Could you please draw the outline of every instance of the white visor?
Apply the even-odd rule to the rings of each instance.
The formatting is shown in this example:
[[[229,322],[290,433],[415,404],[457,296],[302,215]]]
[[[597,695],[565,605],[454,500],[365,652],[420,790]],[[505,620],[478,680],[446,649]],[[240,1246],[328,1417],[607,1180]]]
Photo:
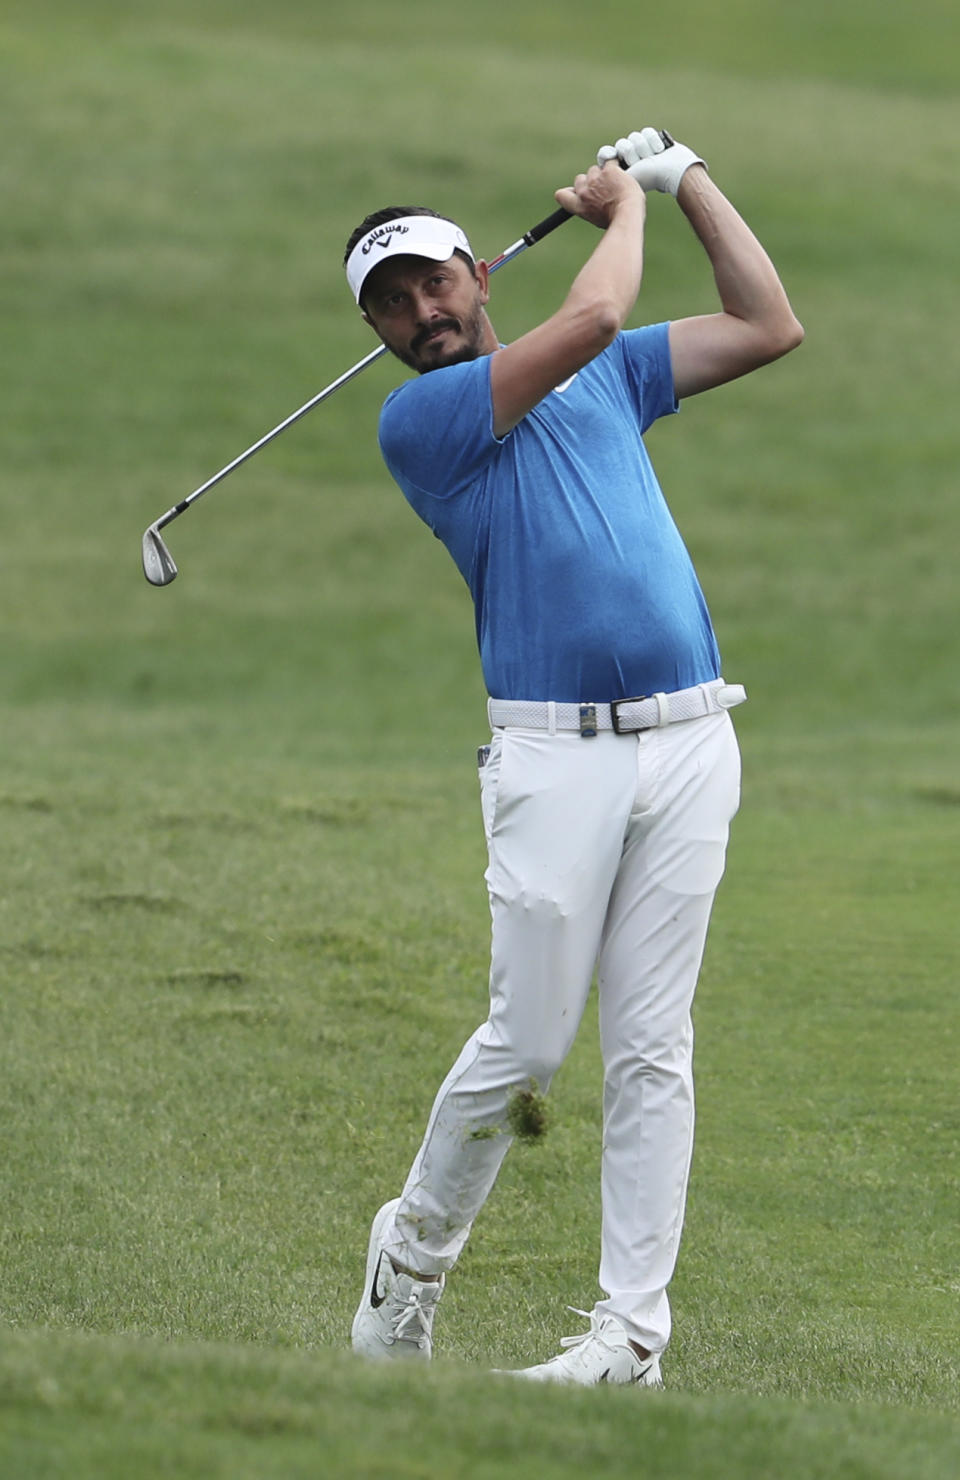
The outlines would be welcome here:
[[[465,233],[453,221],[431,216],[407,216],[394,219],[372,229],[359,241],[350,254],[346,266],[348,282],[358,305],[364,282],[371,271],[392,256],[409,255],[424,257],[438,262],[448,260],[458,248],[473,259],[473,253]]]

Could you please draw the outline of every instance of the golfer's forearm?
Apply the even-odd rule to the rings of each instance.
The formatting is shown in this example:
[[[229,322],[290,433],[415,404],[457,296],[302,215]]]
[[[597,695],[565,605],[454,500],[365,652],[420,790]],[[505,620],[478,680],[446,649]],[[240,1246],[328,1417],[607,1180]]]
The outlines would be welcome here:
[[[617,207],[591,257],[578,274],[560,308],[549,318],[516,341],[494,353],[490,370],[494,435],[502,437],[563,380],[576,373],[612,343],[634,305],[642,274],[644,205],[643,193],[636,189],[635,197]]]
[[[722,308],[727,314],[795,342],[803,335],[776,270],[765,250],[750,229],[703,168],[693,167],[683,176],[677,200],[710,259]]]
[[[590,257],[573,282],[559,314],[574,319],[585,315],[595,317],[602,336],[610,340],[619,332],[634,307],[642,278],[644,241],[645,197],[638,192],[620,204],[615,215]]]

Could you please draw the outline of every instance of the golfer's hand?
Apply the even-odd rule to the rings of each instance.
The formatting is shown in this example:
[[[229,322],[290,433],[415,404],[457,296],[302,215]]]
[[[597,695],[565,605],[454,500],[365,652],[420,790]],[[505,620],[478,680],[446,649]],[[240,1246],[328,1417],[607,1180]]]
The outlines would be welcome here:
[[[555,191],[556,201],[566,210],[585,219],[602,229],[606,229],[623,202],[631,202],[642,196],[642,192],[630,175],[619,168],[594,165],[587,173],[576,176],[573,186]]]
[[[602,166],[613,160],[618,161],[627,173],[634,178],[644,191],[653,189],[676,196],[681,181],[687,169],[694,164],[705,165],[705,161],[684,145],[674,142],[667,145],[657,128],[647,127],[618,140],[616,144],[603,146],[597,153],[598,164]]]

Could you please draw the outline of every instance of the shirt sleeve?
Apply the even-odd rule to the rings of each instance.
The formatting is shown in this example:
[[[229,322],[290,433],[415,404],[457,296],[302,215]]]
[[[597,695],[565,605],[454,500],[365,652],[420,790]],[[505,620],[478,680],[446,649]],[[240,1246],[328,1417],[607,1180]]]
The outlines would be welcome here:
[[[490,374],[490,356],[484,355],[477,360],[431,371],[403,384],[389,396],[380,413],[379,444],[387,467],[399,485],[438,499],[450,498],[472,483],[502,445],[494,435]]]
[[[629,386],[640,418],[641,432],[645,432],[653,422],[662,416],[676,413],[679,409],[679,401],[676,397],[669,343],[669,323],[662,323],[622,332],[615,342],[621,352]]]

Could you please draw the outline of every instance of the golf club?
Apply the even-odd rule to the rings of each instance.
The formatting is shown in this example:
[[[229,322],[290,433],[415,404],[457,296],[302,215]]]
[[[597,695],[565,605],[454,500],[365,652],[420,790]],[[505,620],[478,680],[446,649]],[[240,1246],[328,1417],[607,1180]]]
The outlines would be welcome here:
[[[386,346],[381,344],[305,403],[180,502],[173,506],[145,530],[142,540],[142,565],[147,581],[154,586],[168,586],[177,577],[178,569],[160,532],[189,508],[192,504],[284,431],[387,352]],[[492,273],[549,234],[572,217],[566,210],[559,208],[530,229],[489,263],[488,271]],[[662,130],[663,143],[668,147],[675,141]]]

